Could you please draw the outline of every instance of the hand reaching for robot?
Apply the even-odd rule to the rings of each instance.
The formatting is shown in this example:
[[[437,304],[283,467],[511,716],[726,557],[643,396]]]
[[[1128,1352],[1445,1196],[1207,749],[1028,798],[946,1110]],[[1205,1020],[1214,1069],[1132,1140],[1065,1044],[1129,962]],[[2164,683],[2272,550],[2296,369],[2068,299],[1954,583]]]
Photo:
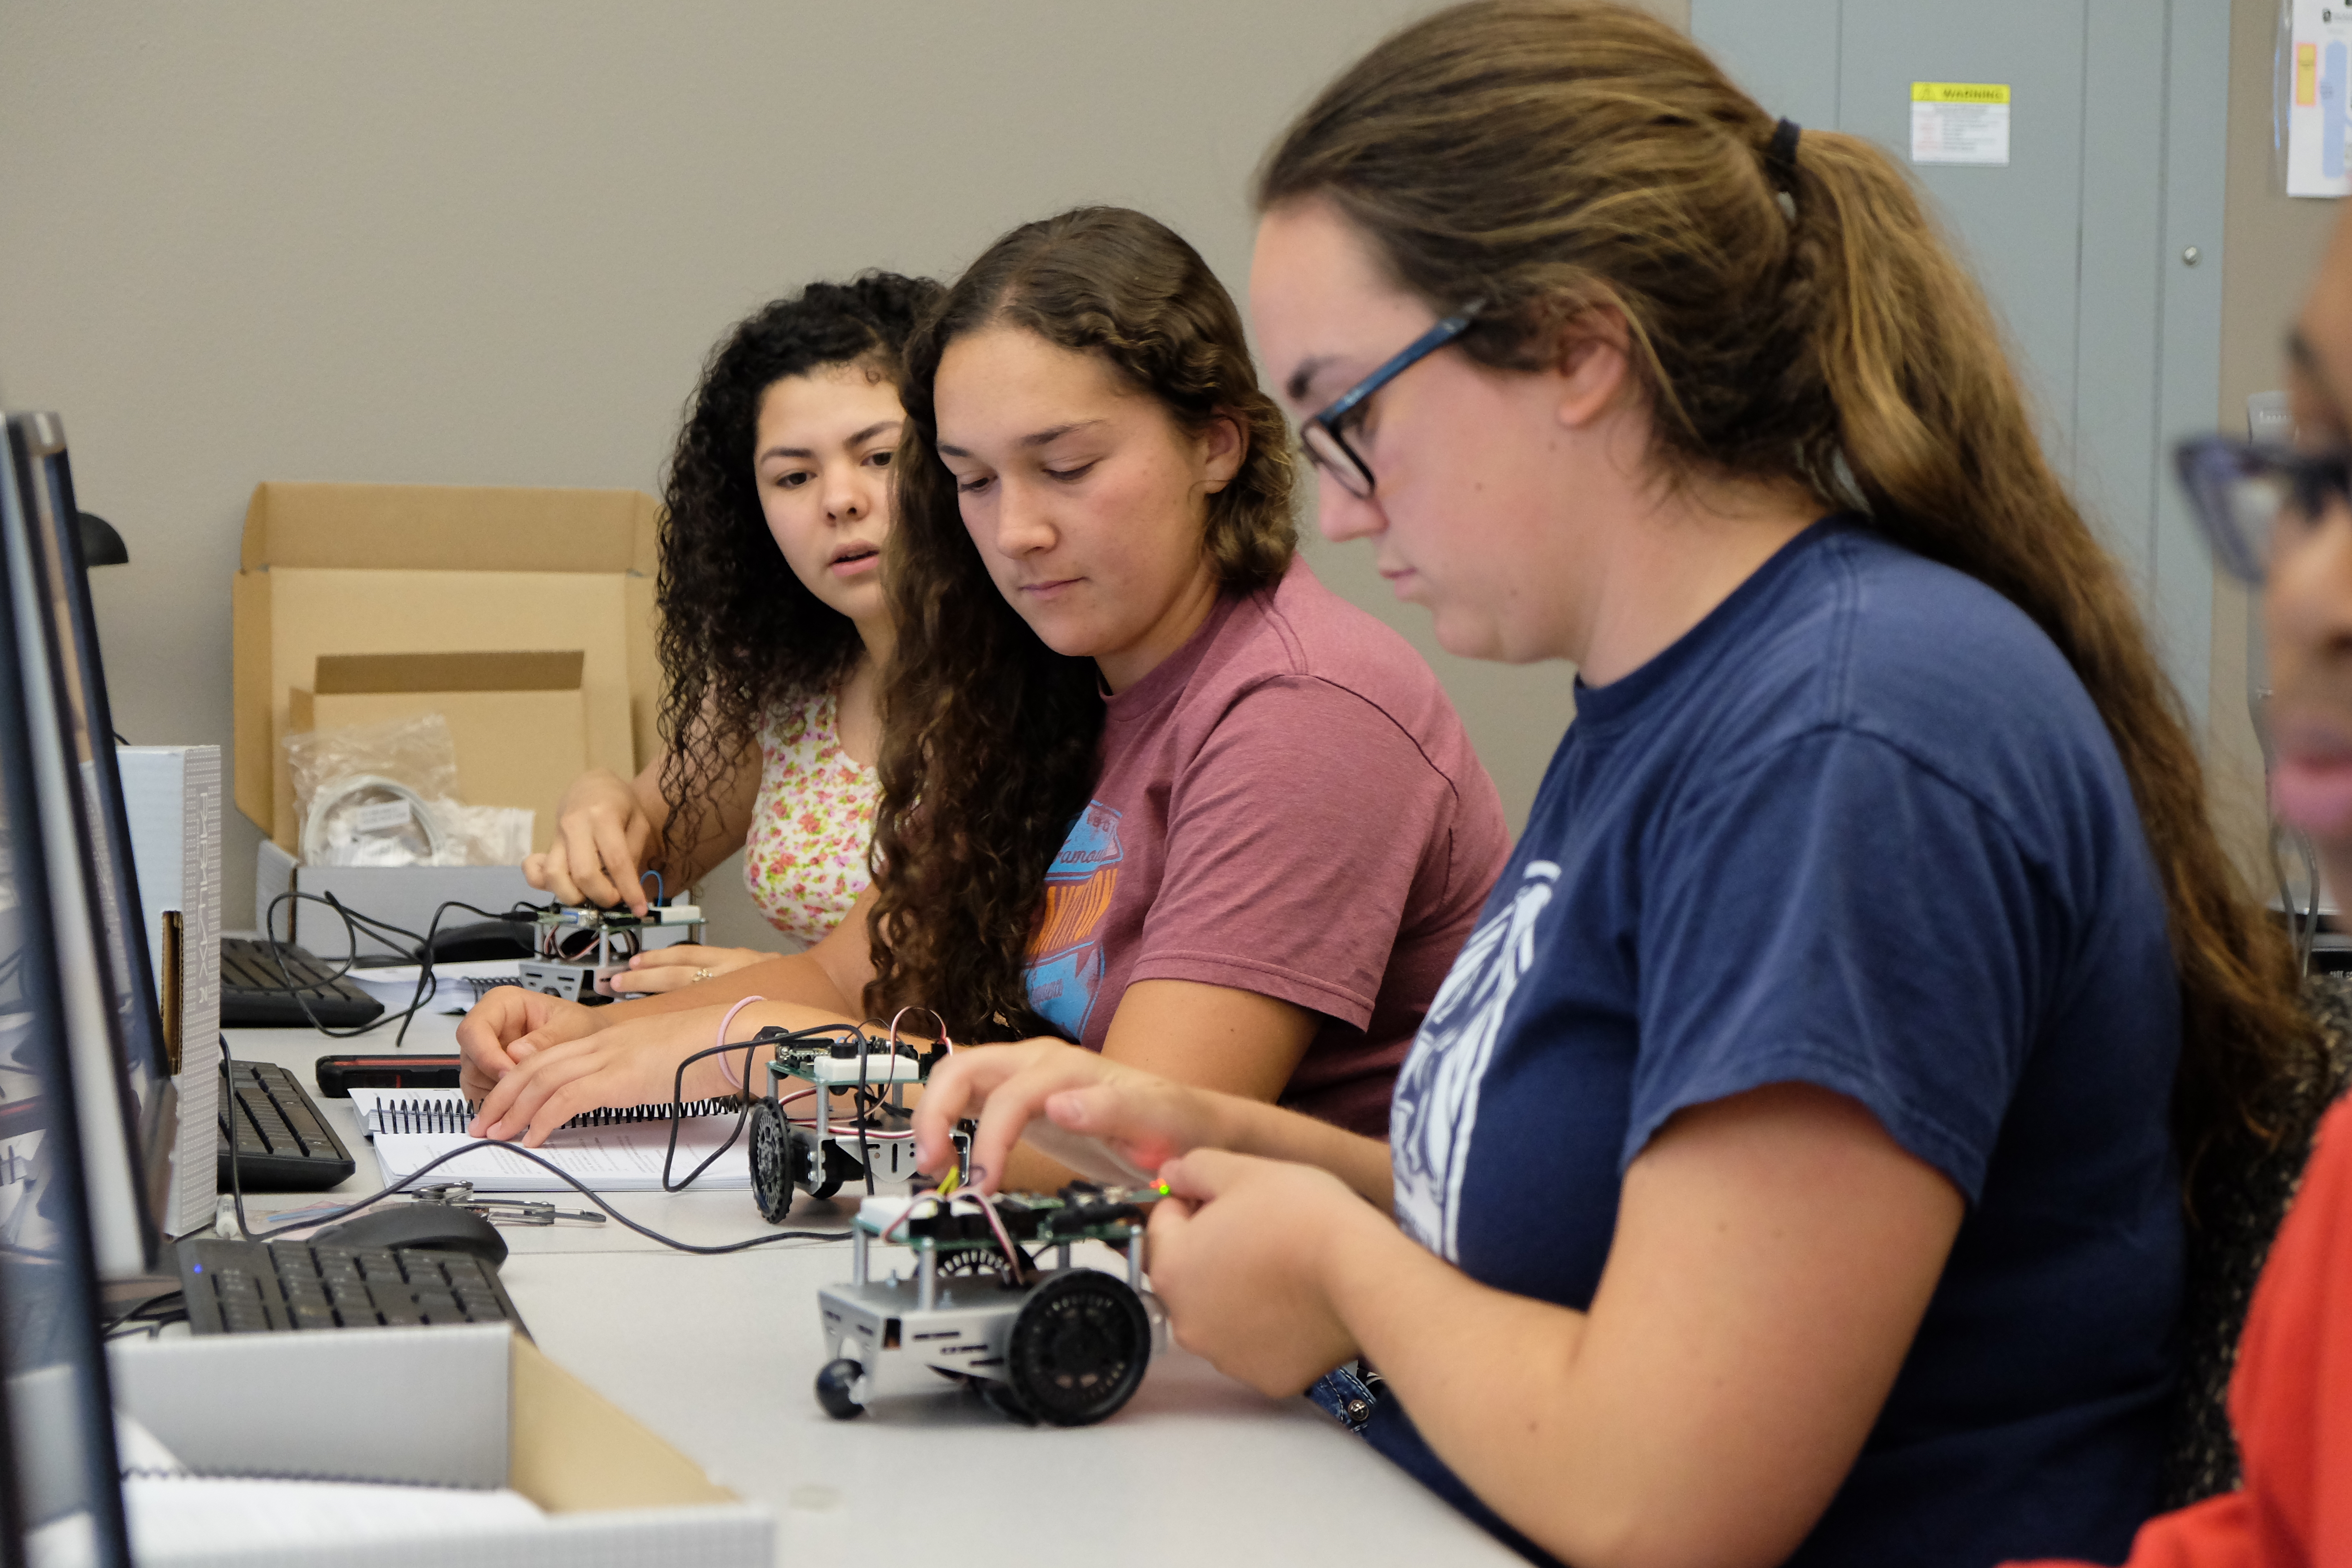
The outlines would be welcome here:
[[[461,1087],[467,1099],[479,1101],[513,1070],[516,1064],[547,1047],[593,1034],[602,1022],[596,1009],[518,986],[500,986],[490,991],[460,1021],[456,1034],[461,1055]]]
[[[507,1048],[511,1063],[483,1099],[468,1131],[485,1138],[519,1139],[527,1147],[536,1146],[573,1116],[601,1107],[667,1102],[671,1099],[679,1063],[699,1047],[709,1046],[727,1008],[715,1007],[617,1019],[599,1029],[591,1020],[585,1031],[548,1039],[546,1029],[527,1033]],[[737,1093],[714,1056],[687,1069],[682,1093],[687,1100],[718,1098]],[[554,1031],[574,1028],[579,1021],[570,1014],[556,1014],[549,1026]],[[573,1004],[557,1003],[587,1015],[594,1011]]]
[[[926,1172],[944,1171],[957,1160],[950,1133],[959,1120],[978,1121],[971,1153],[973,1184],[985,1191],[997,1191],[1015,1143],[1024,1142],[1092,1180],[1141,1185],[1165,1161],[1181,1152],[1224,1142],[1229,1096],[1174,1082],[1057,1040],[1041,1039],[961,1049],[933,1069],[913,1115],[919,1166]]]
[[[1360,1353],[1353,1336],[1338,1314],[1326,1281],[1327,1260],[1349,1245],[1352,1228],[1368,1225],[1392,1239],[1395,1227],[1337,1177],[1316,1167],[1202,1148],[1167,1162],[1159,1173],[1172,1194],[1155,1205],[1148,1227],[1151,1288],[1170,1311],[1170,1326],[1178,1342],[1225,1373],[1271,1396],[1297,1395],[1325,1373]]]

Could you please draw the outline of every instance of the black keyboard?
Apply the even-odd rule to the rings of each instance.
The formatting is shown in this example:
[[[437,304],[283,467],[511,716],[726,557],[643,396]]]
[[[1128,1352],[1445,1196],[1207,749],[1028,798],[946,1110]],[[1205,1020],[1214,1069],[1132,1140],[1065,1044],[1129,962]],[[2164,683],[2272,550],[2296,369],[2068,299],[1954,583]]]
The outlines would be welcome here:
[[[225,1026],[356,1026],[373,1021],[384,1011],[383,1004],[354,983],[336,977],[335,968],[297,945],[251,938],[222,937],[220,1023]],[[286,989],[289,984],[302,988],[298,992]]]
[[[317,1106],[288,1070],[273,1064],[236,1060],[230,1065],[230,1092],[222,1101],[220,1121],[223,1144],[218,1156],[217,1190],[226,1194],[234,1190],[227,1143],[233,1133],[238,1161],[235,1182],[248,1192],[305,1192],[331,1190],[354,1173],[354,1162]]]
[[[409,1247],[386,1249],[192,1237],[178,1243],[179,1269],[192,1333],[206,1334],[503,1321],[523,1327],[493,1265],[468,1252]]]

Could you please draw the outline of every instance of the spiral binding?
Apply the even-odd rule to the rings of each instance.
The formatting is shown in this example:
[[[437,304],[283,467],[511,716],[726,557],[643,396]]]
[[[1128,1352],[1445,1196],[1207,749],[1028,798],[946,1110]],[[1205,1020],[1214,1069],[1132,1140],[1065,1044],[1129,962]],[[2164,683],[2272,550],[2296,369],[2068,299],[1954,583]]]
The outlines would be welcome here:
[[[419,1099],[381,1102],[366,1113],[368,1135],[383,1133],[463,1133],[478,1112],[478,1104],[469,1100]],[[596,1109],[578,1114],[563,1124],[565,1129],[588,1128],[671,1120],[673,1104],[664,1102]],[[675,1109],[680,1117],[733,1114],[739,1108],[732,1100],[714,1099],[685,1102]]]

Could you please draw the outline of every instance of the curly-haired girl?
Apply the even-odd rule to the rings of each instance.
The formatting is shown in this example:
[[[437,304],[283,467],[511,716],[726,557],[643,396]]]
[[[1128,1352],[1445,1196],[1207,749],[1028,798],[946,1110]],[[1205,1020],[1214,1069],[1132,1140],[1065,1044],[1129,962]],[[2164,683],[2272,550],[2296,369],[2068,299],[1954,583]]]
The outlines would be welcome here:
[[[871,932],[845,927],[809,952],[728,974],[693,993],[591,1010],[521,991],[495,991],[460,1028],[471,1081],[490,1091],[478,1125],[536,1140],[582,1107],[667,1096],[677,1061],[710,1040],[722,1012],[659,1009],[763,994],[736,1026],[811,1023],[905,1002],[929,1005],[961,1039],[1050,1034],[1121,1060],[1369,1131],[1383,1127],[1395,1068],[1491,883],[1507,839],[1497,799],[1434,675],[1398,636],[1324,589],[1294,553],[1291,452],[1277,409],[1257,384],[1237,310],[1197,252],[1160,224],[1134,212],[1097,207],[1016,228],[975,262],[908,344],[897,525],[887,574],[900,641],[889,679]],[[694,1093],[725,1089],[719,1059],[688,1073]]]
[[[680,888],[742,847],[749,889],[774,926],[804,945],[823,939],[866,887],[880,733],[876,693],[892,638],[878,569],[890,520],[890,470],[904,417],[898,399],[906,337],[940,289],[930,281],[874,271],[847,283],[816,282],[740,321],[711,352],[670,462],[660,542],[659,650],[667,679],[659,720],[668,750],[633,781],[595,769],[568,790],[554,845],[524,863],[528,879],[567,901],[645,907],[648,871]],[[625,990],[670,990],[769,954],[688,944],[643,954]]]

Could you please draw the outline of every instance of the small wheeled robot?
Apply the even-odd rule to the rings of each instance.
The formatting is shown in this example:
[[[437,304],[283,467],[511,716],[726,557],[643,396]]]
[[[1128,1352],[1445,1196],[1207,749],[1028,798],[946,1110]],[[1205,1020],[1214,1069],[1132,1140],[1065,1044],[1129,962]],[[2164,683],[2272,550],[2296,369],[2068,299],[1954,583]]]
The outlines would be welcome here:
[[[685,930],[687,941],[694,941],[704,922],[697,906],[681,903],[666,906],[655,904],[642,917],[625,909],[552,906],[540,910],[536,921],[537,958],[520,963],[520,984],[526,988],[591,1006],[615,1001],[613,978],[627,971],[630,959],[642,950],[643,932],[651,930]]]
[[[815,1378],[816,1399],[835,1418],[856,1417],[877,1391],[907,1393],[919,1367],[967,1385],[1003,1413],[1024,1423],[1075,1426],[1100,1422],[1120,1410],[1139,1385],[1151,1359],[1166,1343],[1165,1316],[1142,1284],[1144,1206],[1160,1193],[1073,1184],[1055,1195],[1006,1194],[992,1198],[963,1191],[866,1199],[853,1225],[852,1281],[819,1291],[824,1335],[836,1353]],[[1103,1241],[1126,1252],[1126,1277],[1072,1263],[1072,1247],[1081,1240]],[[914,1251],[914,1275],[872,1279],[868,1255],[876,1245],[901,1245]],[[1040,1269],[1035,1259],[1051,1247],[1056,1266]]]
[[[773,1224],[785,1220],[796,1189],[820,1200],[830,1198],[848,1180],[908,1185],[916,1179],[914,1137],[904,1098],[906,1085],[920,1083],[952,1047],[942,1035],[927,1051],[900,1037],[895,1021],[886,1036],[865,1027],[790,1032],[770,1027],[754,1036],[751,1045],[770,1047],[767,1087],[750,1112],[750,1155],[754,1195],[762,1215]],[[959,1180],[968,1153],[968,1132],[958,1128]],[[846,1117],[835,1116],[835,1096],[849,1096]],[[789,1110],[802,1102],[813,1105],[804,1117],[795,1121]]]

